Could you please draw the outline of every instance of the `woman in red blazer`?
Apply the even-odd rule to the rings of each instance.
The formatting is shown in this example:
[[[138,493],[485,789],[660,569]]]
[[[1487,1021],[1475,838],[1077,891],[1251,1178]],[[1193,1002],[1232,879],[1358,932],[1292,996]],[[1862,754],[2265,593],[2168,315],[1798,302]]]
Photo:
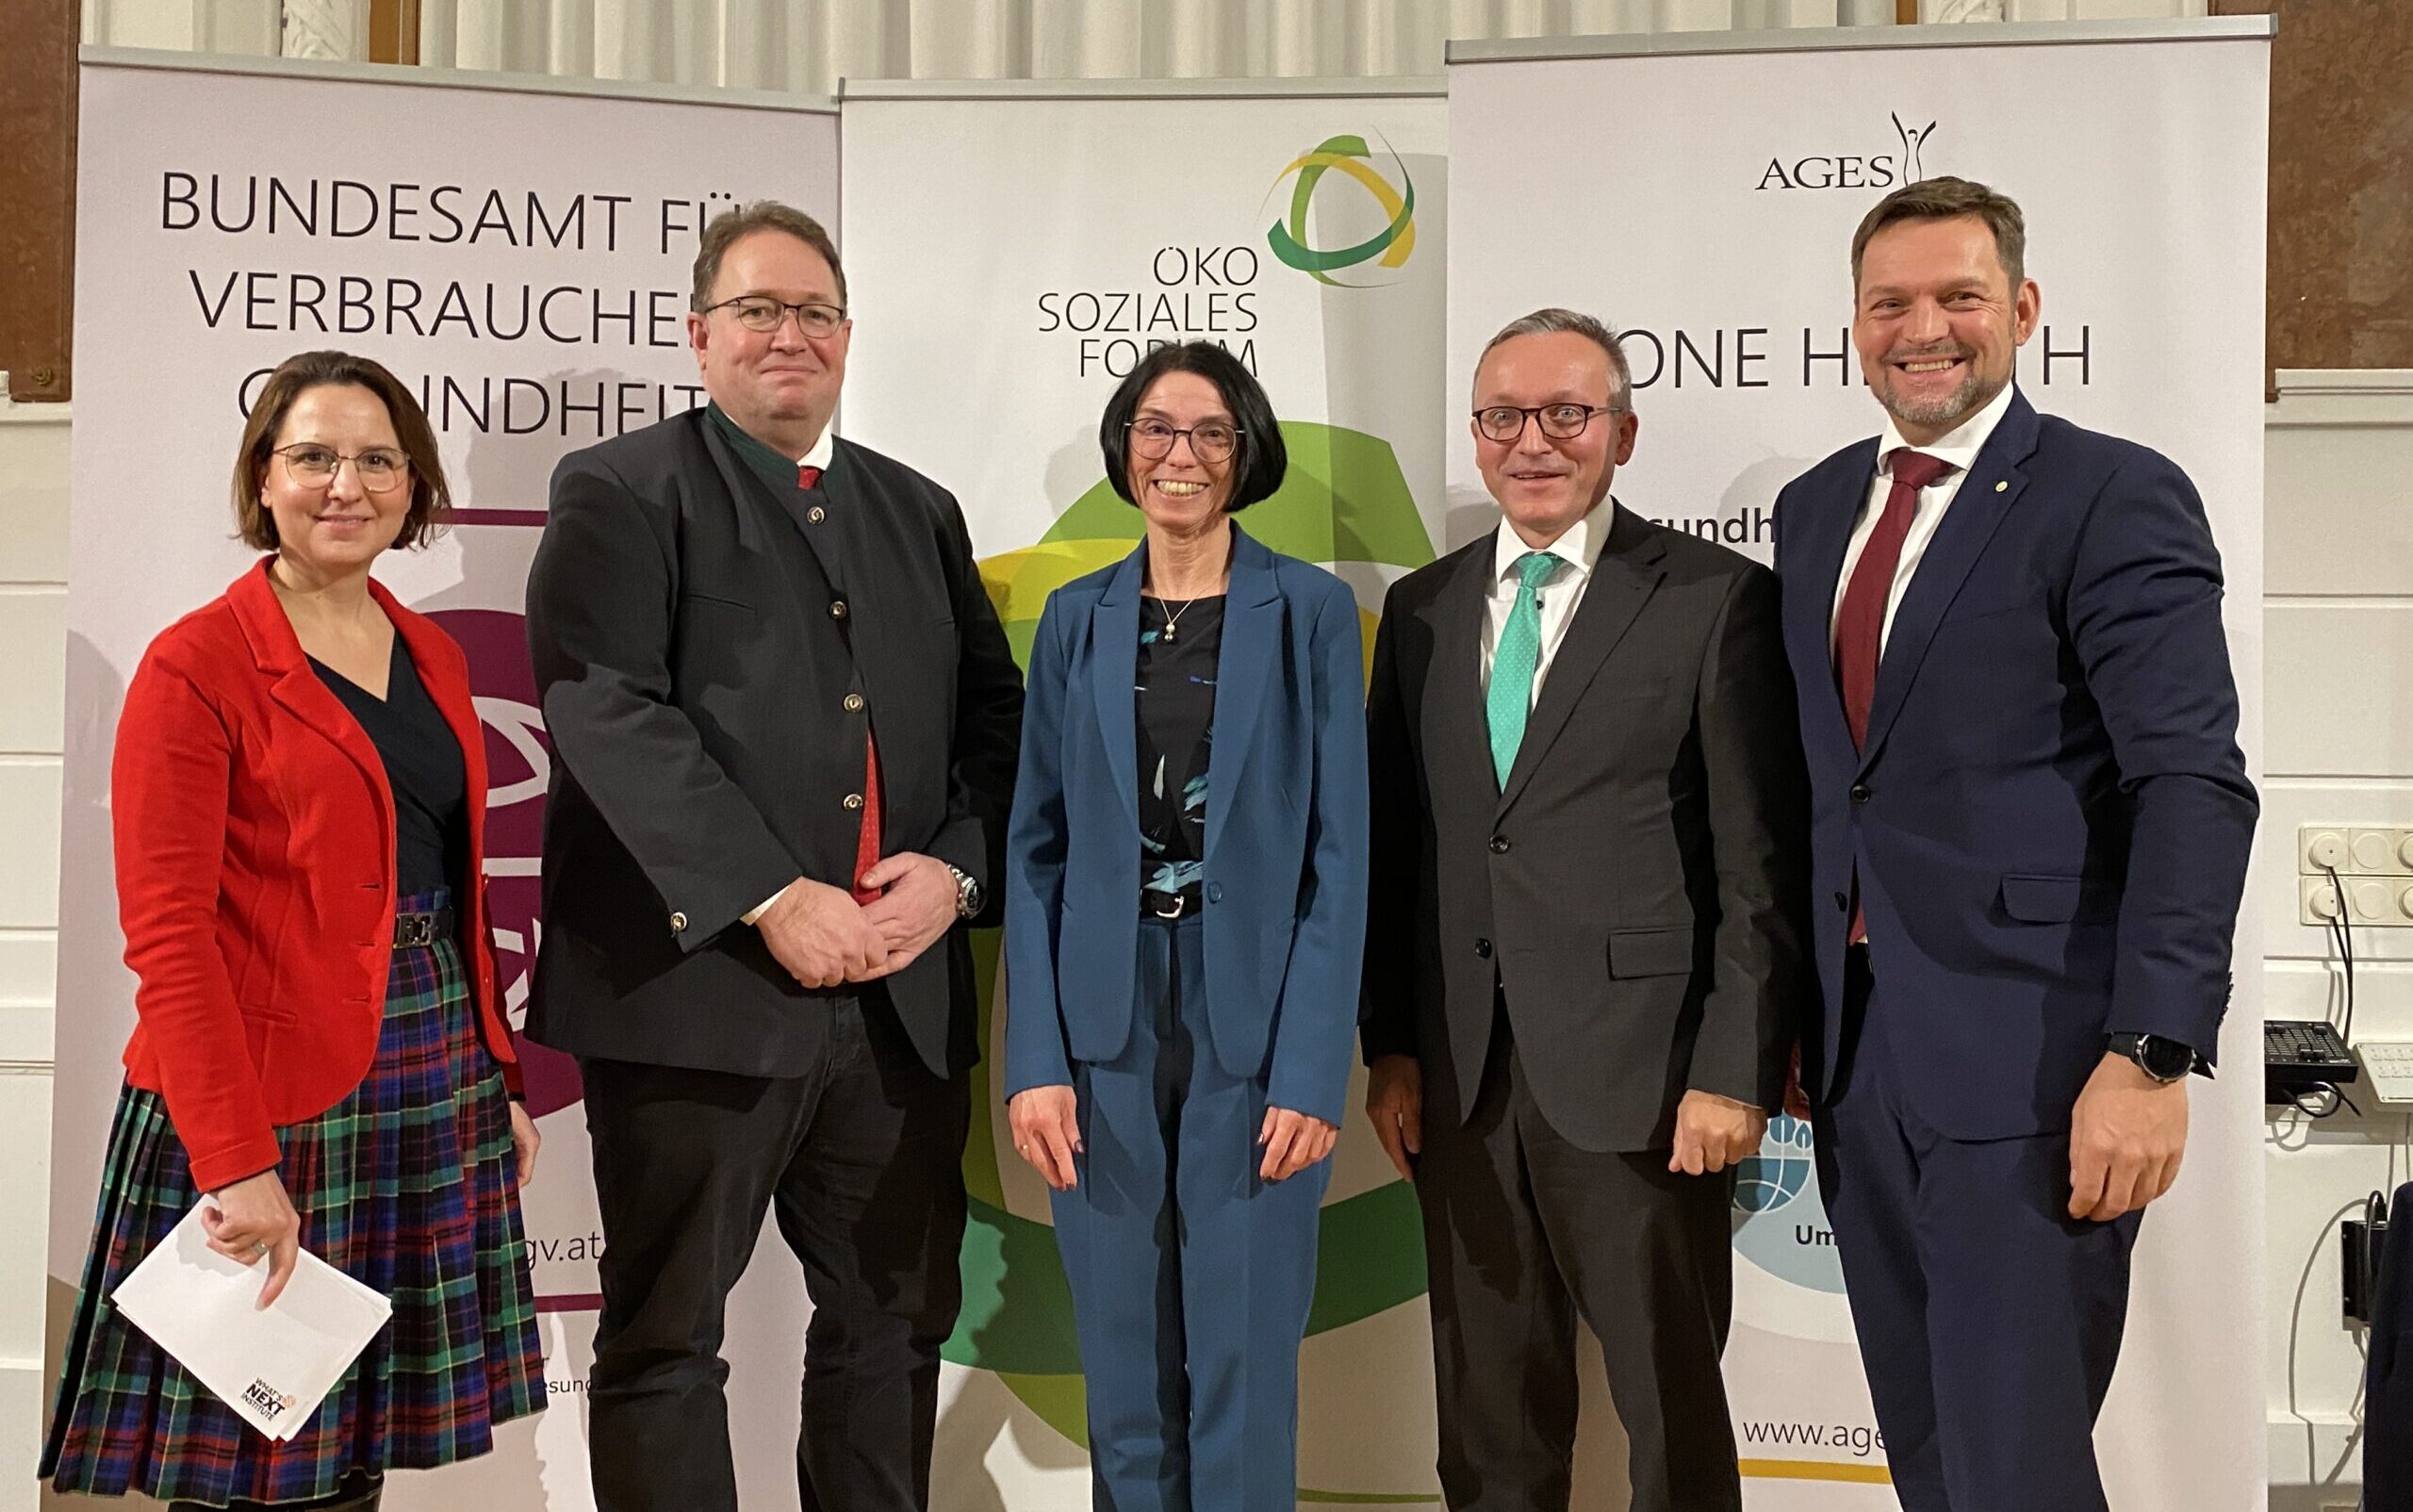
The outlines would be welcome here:
[[[259,390],[235,469],[235,508],[245,542],[274,553],[154,640],[129,687],[116,742],[112,792],[118,889],[139,1016],[103,1177],[97,1227],[41,1470],[61,1489],[110,1495],[135,1489],[180,1506],[373,1506],[386,1469],[443,1465],[490,1448],[492,1425],[537,1410],[545,1395],[517,1201],[538,1147],[497,993],[483,899],[484,740],[460,648],[369,577],[380,553],[425,540],[449,499],[431,429],[410,393],[376,362],[325,351],[289,358]],[[395,1316],[296,1435],[279,1443],[252,1429],[103,1301],[205,1194],[211,1248],[266,1269],[262,1307],[281,1293],[303,1246],[392,1299]]]

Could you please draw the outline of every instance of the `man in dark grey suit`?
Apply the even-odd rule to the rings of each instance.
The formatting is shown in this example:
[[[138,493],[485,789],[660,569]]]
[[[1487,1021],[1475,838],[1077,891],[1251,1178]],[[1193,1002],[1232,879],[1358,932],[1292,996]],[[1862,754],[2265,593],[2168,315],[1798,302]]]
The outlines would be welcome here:
[[[1755,1151],[1781,1093],[1806,977],[1806,789],[1771,572],[1721,547],[1652,524],[1617,505],[1609,485],[1637,436],[1629,374],[1613,333],[1587,316],[1548,308],[1511,323],[1486,349],[1474,378],[1473,432],[1479,468],[1503,516],[1498,530],[1395,583],[1379,631],[1369,712],[1374,846],[1362,1034],[1376,1133],[1421,1199],[1431,1285],[1443,1493],[1456,1512],[1566,1512],[1577,1415],[1576,1318],[1599,1336],[1629,1451],[1635,1512],[1740,1508],[1736,1452],[1719,1369],[1732,1299],[1729,1217],[1735,1163]]]
[[[969,1068],[976,1058],[973,971],[964,929],[998,867],[1017,755],[1022,686],[953,497],[909,468],[831,434],[851,328],[836,248],[808,216],[767,202],[722,216],[703,235],[687,326],[711,405],[569,455],[554,475],[548,525],[528,583],[528,630],[555,763],[546,821],[543,935],[528,1032],[580,1060],[605,1241],[588,1434],[597,1499],[604,1512],[737,1507],[723,1389],[723,1307],[769,1210],[802,1265],[812,1301],[796,1472],[806,1511],[895,1512],[927,1507],[939,1358],[959,1307]]]

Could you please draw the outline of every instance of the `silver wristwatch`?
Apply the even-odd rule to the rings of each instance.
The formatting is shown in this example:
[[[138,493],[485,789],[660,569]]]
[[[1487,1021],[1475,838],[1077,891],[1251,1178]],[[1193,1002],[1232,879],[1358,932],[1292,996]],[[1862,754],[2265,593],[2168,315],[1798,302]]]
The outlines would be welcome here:
[[[946,868],[955,881],[957,890],[957,914],[959,919],[970,919],[979,912],[982,900],[982,891],[978,880],[960,869],[949,864]]]

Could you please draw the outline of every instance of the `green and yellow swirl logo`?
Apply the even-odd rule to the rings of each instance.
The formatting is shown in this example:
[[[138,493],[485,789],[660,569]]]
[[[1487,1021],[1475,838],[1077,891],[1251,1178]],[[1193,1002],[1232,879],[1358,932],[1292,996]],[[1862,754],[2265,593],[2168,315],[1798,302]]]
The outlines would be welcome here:
[[[1406,265],[1416,244],[1414,188],[1403,162],[1394,151],[1387,155],[1398,180],[1396,187],[1371,165],[1372,155],[1364,137],[1338,134],[1291,161],[1277,175],[1273,188],[1295,176],[1287,217],[1269,226],[1267,243],[1279,260],[1328,286],[1367,287],[1388,280],[1361,278],[1344,281],[1330,274],[1371,263],[1375,268],[1395,271]],[[1317,189],[1335,172],[1363,187],[1388,219],[1382,231],[1354,245],[1322,251],[1308,243],[1308,212]]]

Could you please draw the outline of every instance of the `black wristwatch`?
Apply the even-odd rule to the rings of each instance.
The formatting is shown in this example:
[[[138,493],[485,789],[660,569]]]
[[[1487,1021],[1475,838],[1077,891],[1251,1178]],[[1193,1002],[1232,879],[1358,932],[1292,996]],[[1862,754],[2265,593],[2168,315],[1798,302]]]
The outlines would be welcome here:
[[[2109,1035],[2106,1045],[2109,1053],[2128,1059],[2156,1082],[2166,1085],[2182,1080],[2194,1067],[2197,1056],[2191,1047],[2176,1040],[2154,1035],[2123,1032]]]
[[[982,891],[977,879],[951,864],[946,867],[955,881],[957,889],[957,912],[959,919],[969,919],[979,913],[982,898]]]

